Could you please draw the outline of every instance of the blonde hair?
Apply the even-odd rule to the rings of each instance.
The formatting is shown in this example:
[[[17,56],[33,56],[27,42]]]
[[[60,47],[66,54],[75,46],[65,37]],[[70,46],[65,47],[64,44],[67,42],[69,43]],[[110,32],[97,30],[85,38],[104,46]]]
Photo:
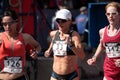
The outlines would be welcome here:
[[[107,4],[105,8],[106,11],[107,9],[107,8],[111,6],[116,8],[119,14],[120,12],[120,3],[116,2],[111,2]]]

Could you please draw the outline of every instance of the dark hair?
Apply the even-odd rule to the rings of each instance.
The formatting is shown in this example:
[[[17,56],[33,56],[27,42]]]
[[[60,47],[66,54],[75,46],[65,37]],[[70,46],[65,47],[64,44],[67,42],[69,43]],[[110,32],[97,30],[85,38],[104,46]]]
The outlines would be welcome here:
[[[5,10],[3,13],[2,18],[6,16],[10,16],[13,20],[17,20],[18,18],[18,17],[17,13],[13,10]]]

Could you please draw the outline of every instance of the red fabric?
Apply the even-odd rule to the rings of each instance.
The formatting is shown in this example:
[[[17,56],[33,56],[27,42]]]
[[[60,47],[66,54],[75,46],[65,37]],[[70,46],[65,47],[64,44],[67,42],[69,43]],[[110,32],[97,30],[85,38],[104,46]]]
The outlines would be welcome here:
[[[120,80],[119,74],[118,77],[112,77],[114,78],[107,76],[105,76],[106,80]]]
[[[54,8],[55,6],[54,0],[49,0],[49,2],[50,8]]]
[[[120,59],[120,57],[110,58],[109,59],[107,55],[104,62],[104,76],[105,74],[106,78],[109,78],[106,80],[120,80],[120,71],[120,67],[117,67],[115,64],[115,59]],[[108,27],[105,27],[104,35],[103,38],[102,42],[104,47],[108,49],[110,50],[108,51],[112,51],[115,52],[119,50],[119,48],[120,44],[119,46],[120,38],[120,31],[114,36],[108,36]],[[108,46],[107,47],[108,43],[113,44],[117,44],[117,45],[110,47],[112,46]],[[106,54],[110,54],[108,53],[110,52],[106,53]],[[115,47],[116,50],[114,50]],[[108,79],[111,78],[113,79]],[[117,79],[118,77],[119,79]]]
[[[22,15],[24,16],[19,16],[19,21],[20,19],[20,17],[22,17],[22,24],[24,24],[24,27],[22,32],[28,33],[32,35],[34,35],[34,18],[33,11],[34,13],[33,6],[33,0],[28,0],[30,1],[26,0],[20,0],[21,1],[21,5],[23,6],[18,5],[20,6],[14,6],[16,7],[10,6],[10,8],[14,10],[19,14],[24,14]],[[20,1],[19,0],[10,0],[12,4],[16,4]],[[27,14],[29,14],[29,13],[33,15],[28,16]],[[20,7],[22,11],[22,13],[20,13],[20,12]],[[20,26],[20,24],[18,25]],[[21,27],[19,27],[19,28],[20,28]]]
[[[57,0],[58,5],[63,5],[63,1],[65,0]]]
[[[79,78],[79,80],[80,80],[81,75],[80,77],[79,67],[77,63],[76,65],[76,70],[78,74]]]
[[[12,45],[11,41],[9,41],[5,33],[3,33],[2,36],[2,43],[0,47],[0,66],[3,70],[4,66],[4,58],[8,56],[13,57],[22,57],[22,61],[23,63],[22,64],[24,65],[22,65],[24,69],[25,65],[25,46],[23,38],[21,34],[19,34],[18,39],[15,41],[14,46],[14,52],[11,48],[12,46],[10,45]]]
[[[26,44],[26,49],[29,54],[31,54],[31,50],[32,51],[35,49],[28,44],[27,46]]]

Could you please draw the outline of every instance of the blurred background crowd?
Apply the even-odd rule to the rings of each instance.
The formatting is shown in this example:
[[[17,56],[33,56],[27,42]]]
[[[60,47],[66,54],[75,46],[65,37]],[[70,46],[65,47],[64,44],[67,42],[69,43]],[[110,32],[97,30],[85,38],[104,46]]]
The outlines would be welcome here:
[[[46,8],[55,9],[64,4],[66,6],[70,9],[78,9],[83,6],[88,6],[88,3],[96,2],[94,3],[99,2],[103,2],[116,1],[120,1],[118,0],[36,0],[39,1],[40,5],[42,8]]]
[[[42,49],[42,51],[39,56],[43,56],[44,54],[44,52],[48,47],[50,43],[50,41],[49,32],[53,30],[57,29],[54,19],[55,14],[58,9],[66,8],[70,10],[72,12],[73,16],[73,26],[72,26],[74,30],[79,31],[77,32],[81,35],[83,44],[84,45],[84,49],[87,55],[86,60],[93,55],[99,42],[98,30],[108,24],[107,20],[105,16],[105,6],[108,2],[115,1],[120,2],[119,0],[0,0],[0,17],[2,13],[6,8],[14,9],[18,14],[19,16],[19,30],[22,32],[28,33],[32,35],[41,45]],[[88,67],[88,66],[86,63],[86,61],[80,62],[80,66],[82,64],[80,67],[82,72],[82,77],[88,77],[92,75],[102,75],[102,67],[104,55],[98,59],[98,62],[97,66]],[[44,62],[44,61],[40,64],[43,68],[47,66],[42,66],[44,65],[49,65]],[[38,65],[36,69],[36,61],[34,61],[35,65],[32,63],[33,69],[35,66],[36,70],[38,67]],[[2,25],[0,25],[0,31],[4,31]],[[42,75],[42,71],[38,74]],[[35,75],[35,77],[40,77],[36,75]],[[34,73],[37,73],[37,69],[36,72]],[[50,65],[52,64],[50,63],[49,63]],[[87,53],[92,53],[90,54]],[[49,60],[48,58],[47,60]],[[96,80],[98,80],[97,78]],[[30,61],[31,63],[31,60]]]
[[[87,43],[90,46],[96,48],[98,43],[98,40],[94,41],[94,40],[99,38],[96,34],[95,37],[96,38],[92,38],[91,35],[95,34],[92,32],[91,33],[91,29],[94,29],[96,31],[95,33],[97,34],[98,29],[99,29],[106,24],[103,24],[108,22],[106,21],[107,22],[102,21],[100,25],[100,23],[101,19],[106,20],[104,14],[104,6],[105,6],[107,2],[114,1],[120,2],[118,1],[120,0],[30,0],[29,2],[26,0],[0,0],[0,15],[1,15],[3,11],[7,8],[9,8],[17,11],[17,12],[20,17],[19,21],[20,23],[19,25],[20,31],[28,33],[34,36],[40,43],[43,49],[43,53],[48,47],[49,43],[49,32],[52,30],[56,29],[54,20],[55,12],[59,9],[65,8],[69,9],[72,13],[73,17],[73,27],[76,31],[80,32],[79,33],[83,38],[83,42]],[[98,20],[99,17],[98,14],[102,15],[104,17]],[[2,25],[0,28],[1,31],[3,31]],[[96,24],[93,25],[93,22],[96,21]],[[97,32],[96,29],[94,26],[97,26]],[[80,16],[83,17],[81,19]],[[78,16],[80,17],[78,18],[77,18]],[[82,26],[82,27],[79,26],[83,25]],[[81,15],[79,14],[82,14],[82,16]],[[97,20],[95,20],[96,18]],[[91,27],[92,25],[92,28]],[[84,36],[86,37],[83,37]],[[94,42],[96,43],[93,43]]]

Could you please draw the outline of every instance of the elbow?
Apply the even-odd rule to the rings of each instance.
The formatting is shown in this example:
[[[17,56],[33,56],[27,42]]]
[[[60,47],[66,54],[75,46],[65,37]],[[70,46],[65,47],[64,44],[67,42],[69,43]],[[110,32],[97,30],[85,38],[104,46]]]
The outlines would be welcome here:
[[[84,51],[80,56],[80,58],[82,61],[85,57]]]
[[[35,48],[40,52],[42,49],[41,45],[39,45]]]
[[[80,58],[82,61],[85,57],[85,53],[83,49],[81,49],[81,51],[79,53]]]

